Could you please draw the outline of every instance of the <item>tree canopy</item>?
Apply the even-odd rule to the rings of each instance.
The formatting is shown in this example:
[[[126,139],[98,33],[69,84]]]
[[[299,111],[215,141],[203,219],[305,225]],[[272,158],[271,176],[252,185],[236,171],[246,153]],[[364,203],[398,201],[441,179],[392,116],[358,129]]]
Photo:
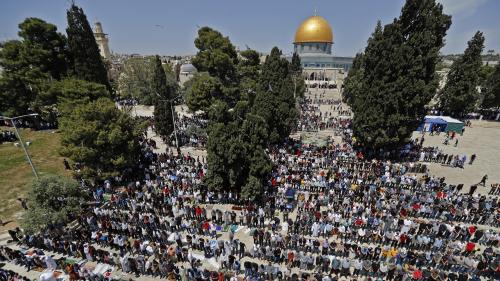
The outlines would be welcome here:
[[[118,77],[117,88],[118,94],[123,98],[132,98],[138,101],[138,103],[146,105],[153,105],[156,96],[153,92],[153,81],[155,62],[155,56],[150,56],[148,57],[133,57],[126,60],[123,65],[123,69]],[[174,88],[177,92],[177,84],[174,72],[169,64],[163,64],[166,76],[166,80],[167,86]]]
[[[111,91],[111,87],[109,82],[105,65],[99,51],[99,48],[95,40],[93,32],[85,14],[81,7],[72,4],[67,13],[67,18],[68,26],[66,30],[68,38],[68,44],[71,55],[70,60],[70,68],[71,72],[76,78],[105,85],[108,90]]]
[[[164,138],[168,138],[174,130],[174,124],[172,114],[173,114],[172,109],[173,98],[175,97],[174,88],[171,86],[167,85],[167,81],[165,71],[160,60],[159,56],[156,56],[154,62],[152,85],[152,90],[154,95],[154,110],[155,130],[158,134]]]
[[[366,148],[391,150],[405,144],[411,137],[412,132],[416,129],[426,113],[426,106],[435,95],[438,83],[435,71],[436,64],[439,60],[439,51],[444,43],[444,37],[451,23],[451,17],[443,13],[443,7],[434,0],[411,1],[407,0],[401,12],[400,17],[384,27],[378,25],[368,43],[363,55],[358,57],[356,63],[360,63],[353,72],[349,72],[345,92],[354,114],[353,124],[354,134],[359,143]]]
[[[482,63],[481,54],[484,48],[484,37],[482,33],[478,31],[468,43],[468,46],[463,55],[453,63],[447,76],[447,80],[446,84],[439,95],[439,103],[440,107],[445,114],[457,117],[462,117],[466,114],[474,110],[477,104],[479,97],[478,87],[480,80],[479,74],[482,67]]]
[[[39,94],[47,89],[51,81],[59,79],[66,76],[67,70],[66,58],[67,54],[66,40],[65,36],[58,32],[56,26],[37,18],[28,18],[19,24],[19,35],[22,40],[13,40],[5,42],[0,52],[0,65],[3,69],[0,79],[0,112],[5,115],[13,116],[27,114],[33,106],[33,103]]]
[[[482,107],[485,108],[500,107],[500,64],[497,64],[495,68],[494,67],[494,72],[488,77],[487,81],[486,86],[484,89],[485,94],[482,103]]]
[[[294,94],[294,85],[290,65],[288,61],[281,57],[281,51],[275,46],[266,58],[265,62],[262,66],[262,70],[259,81],[259,88],[256,95],[253,107],[252,112],[264,118],[269,127],[269,135],[268,139],[270,143],[277,143],[288,137],[293,127],[296,123],[298,116]]]
[[[197,73],[192,79],[192,83],[189,88],[186,97],[186,103],[189,109],[194,112],[199,110],[208,111],[208,109],[211,105],[216,99],[221,99],[223,94],[223,86],[219,79],[211,76],[205,72],[203,73]]]
[[[55,176],[49,176],[47,177],[42,177],[31,184],[27,202],[28,208],[27,212],[23,216],[21,224],[25,232],[31,234],[39,232],[58,225],[62,225],[75,218],[82,210],[80,202],[84,202],[88,197],[86,193],[81,189],[76,181],[68,178]]]
[[[198,36],[195,40],[195,45],[198,50],[197,55],[193,58],[192,62],[198,71],[202,72],[207,71],[212,76],[219,78],[223,84],[228,85],[234,83],[237,77],[236,68],[238,61],[237,53],[235,48],[230,41],[228,37],[224,37],[221,33],[209,27],[203,27],[198,30]]]
[[[60,117],[61,141],[61,146],[60,151],[61,155],[69,158],[73,161],[81,164],[82,168],[78,175],[87,178],[105,178],[118,175],[126,168],[135,166],[140,155],[140,151],[139,138],[142,134],[142,128],[138,122],[126,113],[119,110],[111,100],[107,98],[100,98],[95,101],[79,104],[69,113]]]
[[[355,57],[351,68],[347,77],[344,82],[342,96],[343,101],[352,106],[356,104],[355,101],[356,95],[362,94],[362,81],[364,68],[363,67],[363,53],[358,53]],[[375,33],[381,32],[381,26],[379,21]]]
[[[107,90],[104,85],[100,84],[72,78],[67,78],[60,81],[54,81],[47,90],[40,94],[37,98],[37,104],[41,105],[66,104],[73,106],[77,103],[85,103],[90,101],[94,101],[101,97],[111,98],[110,94]]]
[[[200,29],[195,44],[199,51],[192,61],[195,66],[200,72],[193,79],[187,91],[186,101],[191,111],[203,110],[209,118],[207,151],[208,172],[204,180],[209,188],[217,190],[230,190],[242,193],[243,198],[255,200],[262,195],[265,176],[271,171],[271,163],[264,150],[270,142],[269,125],[276,131],[274,141],[288,136],[295,112],[295,101],[293,94],[292,72],[301,76],[299,68],[293,72],[289,63],[281,57],[281,52],[276,48],[268,58],[267,65],[260,65],[260,56],[255,50],[246,50],[237,54],[229,39],[211,28],[205,27]],[[268,82],[275,86],[274,90],[269,89],[267,83],[265,88],[261,85]],[[257,109],[260,105],[269,111]],[[263,78],[266,74],[273,77]],[[281,124],[287,128],[280,128]]]

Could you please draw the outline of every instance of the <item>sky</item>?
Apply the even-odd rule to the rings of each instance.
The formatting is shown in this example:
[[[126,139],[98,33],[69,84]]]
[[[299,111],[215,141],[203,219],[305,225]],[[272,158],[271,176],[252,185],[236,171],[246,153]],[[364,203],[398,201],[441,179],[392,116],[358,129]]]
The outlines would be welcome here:
[[[74,0],[76,4],[83,8],[90,22],[100,21],[109,37],[110,48],[113,52],[131,54],[187,55],[197,53],[193,44],[199,26],[209,26],[220,31],[226,36],[240,49],[252,48],[262,52],[269,52],[273,46],[278,46],[285,53],[290,53],[293,48],[292,43],[295,31],[302,21],[313,14],[316,9],[317,14],[327,19],[332,27],[334,35],[333,53],[340,56],[352,56],[363,49],[378,20],[385,24],[390,23],[394,18],[399,16],[404,0],[223,0]],[[446,37],[446,45],[442,50],[442,54],[462,53],[468,41],[477,30],[484,32],[486,40],[486,50],[492,49],[500,53],[500,0],[437,0],[443,4],[445,12],[452,15],[452,25]],[[70,4],[71,0],[0,0],[0,41],[17,38],[18,24],[28,17],[38,17],[57,26],[61,32],[65,32],[66,24],[66,11]]]

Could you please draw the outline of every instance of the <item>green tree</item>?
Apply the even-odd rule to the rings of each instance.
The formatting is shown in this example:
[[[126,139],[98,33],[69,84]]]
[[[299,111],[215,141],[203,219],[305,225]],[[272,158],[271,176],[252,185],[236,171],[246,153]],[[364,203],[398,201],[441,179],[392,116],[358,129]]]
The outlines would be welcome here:
[[[154,62],[152,85],[153,92],[156,96],[154,100],[154,113],[155,127],[156,133],[164,138],[168,138],[174,130],[174,125],[172,117],[172,106],[174,95],[173,88],[168,86],[167,83],[166,75],[159,56],[156,56]]]
[[[199,50],[196,55],[191,61],[198,71],[202,72],[207,71],[212,76],[219,78],[224,85],[233,84],[236,80],[237,76],[236,67],[238,60],[237,53],[235,48],[230,41],[228,37],[223,37],[221,33],[209,27],[203,27],[198,30],[198,36],[195,40],[195,46]]]
[[[478,31],[468,43],[468,46],[464,53],[465,54],[453,63],[447,76],[447,82],[439,95],[440,108],[448,115],[457,117],[461,117],[470,112],[475,108],[479,98],[479,94],[477,88],[479,85],[479,75],[482,65],[481,54],[484,48],[484,37],[482,33]]]
[[[272,101],[271,105],[278,105],[278,110],[268,104],[262,104],[271,109],[270,113],[258,110],[254,102],[262,91],[260,57],[256,51],[248,50],[241,52],[239,57],[229,39],[211,28],[205,27],[199,30],[195,43],[199,50],[193,61],[194,66],[200,71],[187,86],[186,102],[191,110],[202,110],[206,112],[209,118],[207,152],[208,173],[204,180],[210,189],[217,190],[231,190],[239,193],[244,189],[244,198],[259,198],[262,193],[262,181],[271,170],[270,162],[264,149],[269,142],[268,121],[273,119],[272,114],[276,113],[281,117],[293,116],[289,113],[290,104],[294,104],[292,82],[288,62],[280,58],[281,52],[276,48],[272,63],[279,65],[276,70],[285,73],[281,78],[285,81],[278,83],[274,93],[262,97]],[[273,70],[269,69],[266,74],[270,74]]]
[[[48,89],[37,97],[37,105],[44,106],[58,104],[60,105],[64,103],[69,106],[68,110],[71,110],[76,104],[85,103],[96,100],[102,97],[112,98],[104,85],[100,84],[72,78],[67,78],[60,81],[54,81]]]
[[[19,35],[22,40],[12,40],[4,43],[3,47],[0,51],[0,67],[3,69],[0,78],[0,113],[12,116],[25,114],[29,112],[37,95],[44,91],[53,79],[59,79],[66,75],[66,57],[67,53],[66,38],[61,34],[57,32],[56,26],[36,18],[28,18],[19,24]]]
[[[71,56],[70,70],[74,76],[80,79],[105,85],[108,90],[111,91],[111,87],[108,79],[107,72],[92,30],[86,16],[81,8],[73,4],[72,4],[67,13],[67,18],[68,26],[66,30],[68,38],[69,49]]]
[[[487,83],[488,84],[490,76],[494,73],[495,69],[495,67],[487,64],[483,65],[482,65],[478,74],[479,78],[479,82],[478,83],[480,87],[486,87]]]
[[[147,105],[152,105],[154,99],[151,95],[152,91],[152,87],[153,65],[148,58],[134,57],[126,60],[123,65],[123,69],[118,78],[118,93],[121,98],[135,98],[139,103]]]
[[[252,199],[259,198],[262,194],[262,181],[271,171],[271,163],[267,155],[264,150],[266,131],[266,124],[261,116],[249,114],[242,124],[237,121],[232,121],[228,123],[218,122],[210,125],[207,147],[208,154],[207,161],[209,168],[205,181],[209,188],[216,190],[229,190],[242,193],[243,198],[248,199]],[[260,182],[256,183],[257,178]]]
[[[41,72],[49,74],[51,78],[58,80],[67,75],[67,57],[68,53],[67,40],[65,36],[57,31],[57,27],[54,25],[37,18],[28,18],[19,24],[19,35],[23,40],[24,49],[25,53],[23,55],[24,59],[28,60],[32,67],[35,66],[39,68]]]
[[[344,86],[342,96],[343,101],[352,107],[355,105],[355,97],[362,94],[362,79],[364,70],[362,64],[363,66],[363,53],[357,53],[353,61],[353,65],[349,71],[348,75],[344,82]],[[377,27],[379,30],[380,33],[382,29],[379,21]]]
[[[241,94],[240,99],[247,100],[252,104],[255,97],[257,91],[260,72],[260,56],[258,52],[254,50],[249,49],[244,51],[240,52],[241,57],[238,63],[237,68],[239,76],[240,83],[239,90]]]
[[[272,143],[277,143],[288,137],[297,120],[298,115],[294,95],[294,86],[289,64],[287,60],[281,57],[281,52],[278,48],[274,47],[271,52],[267,57],[262,69],[261,76],[259,82],[260,87],[256,95],[252,112],[264,118],[269,126],[269,141]]]
[[[99,98],[98,100],[77,105],[69,114],[63,115],[60,119],[61,141],[61,146],[60,151],[61,155],[69,158],[75,162],[81,163],[83,167],[77,176],[82,176],[86,178],[105,178],[118,175],[126,168],[135,166],[140,156],[140,149],[139,138],[142,134],[143,130],[141,124],[126,113],[119,110],[111,100],[107,98]]]
[[[86,103],[90,101],[94,101],[101,97],[111,98],[110,94],[107,90],[104,85],[100,84],[72,78],[66,78],[60,81],[54,81],[47,90],[40,93],[36,98],[33,104],[33,110],[39,113],[45,121],[53,122],[57,122],[57,117],[61,115],[68,114],[79,104]]]
[[[364,53],[361,68],[363,74],[348,82],[356,85],[355,96],[352,108],[354,115],[353,124],[354,134],[360,144],[367,148],[392,150],[405,144],[411,137],[412,132],[416,129],[426,113],[426,106],[435,94],[438,84],[435,67],[439,59],[439,51],[444,43],[443,39],[451,23],[451,17],[442,13],[442,5],[433,0],[412,1],[407,0],[402,10],[400,17],[383,28],[378,27],[370,39]],[[349,86],[347,90],[351,91],[353,87]]]
[[[497,64],[494,70],[494,71],[489,77],[487,81],[486,86],[484,90],[485,94],[482,103],[482,107],[485,108],[500,107],[500,64]]]
[[[211,106],[215,99],[219,99],[220,100],[223,94],[223,86],[220,81],[220,80],[211,76],[206,72],[204,73],[197,73],[192,79],[192,83],[187,92],[186,99],[186,103],[189,109],[194,112],[200,110],[207,112],[208,108]]]
[[[263,187],[262,180],[256,177],[252,176],[250,176],[247,182],[243,187],[241,191],[241,197],[244,199],[251,201],[255,201],[260,199],[262,195]]]
[[[155,56],[151,56],[149,57],[134,57],[126,60],[123,65],[123,69],[118,78],[118,94],[124,98],[132,98],[136,100],[141,104],[148,105],[153,105],[156,98],[156,96],[153,90],[153,81],[155,62]],[[163,67],[165,71],[167,86],[171,87],[175,89],[178,87],[174,76],[175,76],[169,64],[164,64]]]
[[[306,88],[305,83],[302,72],[302,67],[300,58],[298,54],[294,52],[290,65],[290,73],[291,73],[294,85],[294,98],[303,97]]]
[[[209,188],[215,190],[230,190],[237,191],[239,187],[244,184],[246,171],[248,168],[245,146],[243,142],[239,137],[238,127],[232,122],[226,123],[218,122],[210,124],[207,146],[207,162],[209,169],[205,181]]]
[[[52,227],[66,223],[80,214],[82,210],[80,203],[85,201],[89,197],[87,193],[81,189],[76,181],[68,178],[56,176],[47,176],[35,181],[31,184],[31,188],[28,194],[28,208],[27,212],[23,214],[21,224],[25,232],[32,234],[40,232]]]

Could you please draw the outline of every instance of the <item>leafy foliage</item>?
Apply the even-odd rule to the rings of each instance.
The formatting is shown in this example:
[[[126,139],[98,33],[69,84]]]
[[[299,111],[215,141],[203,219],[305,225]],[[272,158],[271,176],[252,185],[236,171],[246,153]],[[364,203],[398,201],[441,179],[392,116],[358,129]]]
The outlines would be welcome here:
[[[290,65],[290,72],[291,72],[294,85],[294,98],[303,97],[306,89],[305,80],[303,79],[302,72],[302,67],[299,55],[295,52],[292,56],[292,59]]]
[[[130,58],[124,62],[123,69],[118,79],[118,92],[121,97],[126,98],[135,98],[140,104],[149,105],[154,105],[155,95],[153,92],[153,82],[155,57],[138,58],[134,57],[135,58]],[[166,82],[169,87],[176,88],[177,84],[175,79],[175,75],[168,64],[163,65],[166,76]]]
[[[296,122],[298,114],[295,105],[295,99],[293,95],[293,87],[291,69],[287,60],[281,57],[281,51],[275,47],[267,58],[262,68],[262,72],[259,82],[260,87],[255,98],[252,112],[264,118],[269,127],[269,142],[276,143],[289,136],[291,130]]]
[[[197,110],[207,111],[210,106],[215,99],[221,99],[223,92],[223,86],[217,78],[211,76],[206,72],[204,73],[197,73],[192,79],[192,83],[188,90],[186,97],[186,103],[188,107],[191,111],[199,111]]]
[[[356,105],[355,100],[356,96],[362,94],[362,78],[364,74],[363,63],[363,53],[357,53],[353,61],[353,65],[349,71],[349,75],[344,82],[344,87],[342,95],[343,101],[352,106]],[[377,30],[381,31],[380,21],[377,26]]]
[[[68,38],[68,43],[71,54],[71,59],[70,68],[73,75],[79,79],[102,84],[105,85],[108,90],[111,91],[106,69],[103,60],[100,55],[99,49],[94,37],[93,32],[85,14],[81,8],[73,4],[67,11],[67,16],[68,26],[66,30]]]
[[[79,203],[88,198],[87,194],[80,189],[76,181],[64,177],[50,176],[41,178],[32,183],[28,196],[28,210],[23,216],[21,223],[25,231],[30,234],[42,231],[53,226],[64,224],[79,214],[82,209]]]
[[[237,54],[235,48],[231,43],[228,37],[223,37],[221,33],[209,27],[203,27],[198,30],[198,36],[195,40],[195,46],[199,50],[197,54],[193,59],[192,62],[198,71],[202,72],[207,71],[211,76],[219,78],[223,84],[228,85],[234,83],[237,77],[236,66],[238,62]]]
[[[474,109],[479,98],[479,94],[477,88],[479,85],[479,75],[482,65],[481,54],[484,48],[484,37],[482,33],[478,31],[468,43],[468,46],[464,53],[464,55],[454,62],[451,67],[447,77],[447,83],[440,93],[440,107],[445,113],[445,114],[457,117],[461,117],[470,112]]]
[[[5,42],[0,53],[0,65],[3,69],[0,79],[0,113],[11,116],[20,115],[28,113],[36,97],[48,87],[50,81],[54,79],[59,79],[65,76],[67,71],[67,64],[65,59],[67,55],[66,39],[65,36],[57,32],[56,26],[36,18],[28,18],[19,24],[19,35],[22,40],[13,40]]]
[[[497,64],[494,70],[494,71],[489,77],[486,84],[486,88],[484,89],[485,93],[482,103],[482,108],[500,107],[500,64]]]
[[[49,88],[38,96],[36,102],[37,106],[47,106],[57,104],[61,106],[62,104],[66,105],[68,111],[72,110],[75,105],[79,103],[84,103],[97,100],[99,98],[104,97],[111,98],[110,94],[107,90],[104,85],[100,84],[72,78],[67,78],[63,80],[53,82]]]
[[[19,36],[23,39],[23,43],[25,47],[24,51],[23,58],[29,60],[32,67],[34,66],[39,67],[40,71],[44,73],[48,73],[53,79],[60,79],[67,75],[67,63],[66,59],[68,50],[67,49],[67,40],[65,36],[57,31],[57,27],[54,25],[37,18],[28,18],[19,24]]]
[[[444,43],[443,39],[451,23],[451,17],[442,13],[442,4],[437,4],[435,0],[429,0],[415,1],[407,0],[402,10],[400,17],[382,28],[379,24],[369,40],[362,59],[358,56],[358,61],[361,65],[356,71],[350,72],[345,90],[354,114],[353,124],[354,134],[360,144],[367,148],[376,149],[382,148],[390,150],[405,144],[426,113],[426,106],[435,94],[438,83],[435,68],[436,64],[439,60],[439,51]]]
[[[93,177],[102,178],[118,175],[124,168],[133,167],[139,158],[140,152],[140,148],[138,140],[142,133],[142,129],[139,123],[127,114],[119,110],[109,98],[99,98],[98,100],[77,105],[69,114],[64,115],[60,118],[61,140],[61,155],[69,158],[73,161],[83,165],[80,175],[87,178]]]
[[[255,200],[263,194],[263,179],[271,170],[271,164],[265,150],[269,142],[269,125],[277,131],[275,141],[279,140],[280,136],[288,136],[293,115],[295,103],[293,96],[292,79],[290,64],[280,57],[280,52],[277,47],[267,66],[261,67],[259,54],[253,50],[245,50],[237,54],[229,39],[211,28],[205,27],[199,30],[195,45],[199,50],[192,63],[200,72],[188,83],[186,101],[191,111],[202,110],[207,114],[209,119],[207,151],[208,172],[204,182],[213,190],[230,190],[242,193],[243,198]],[[262,81],[275,83],[275,92],[263,90]],[[270,111],[257,109],[261,105]],[[287,128],[280,128],[281,124],[286,124]],[[266,75],[273,76],[263,79]],[[273,125],[274,120],[280,121]]]
[[[258,84],[261,67],[260,66],[260,57],[259,53],[254,50],[249,49],[244,51],[240,52],[241,57],[239,61],[237,66],[239,77],[240,83],[239,90],[241,95],[240,100],[246,100],[252,103],[255,97],[255,95],[258,89]]]

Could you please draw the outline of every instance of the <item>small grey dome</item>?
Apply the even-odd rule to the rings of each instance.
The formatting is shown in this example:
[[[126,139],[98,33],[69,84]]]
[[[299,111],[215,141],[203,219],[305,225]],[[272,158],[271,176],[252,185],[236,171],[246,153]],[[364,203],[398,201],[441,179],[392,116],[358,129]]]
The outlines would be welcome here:
[[[180,71],[182,73],[196,73],[197,71],[197,69],[191,64],[183,64],[182,66],[181,64]]]

